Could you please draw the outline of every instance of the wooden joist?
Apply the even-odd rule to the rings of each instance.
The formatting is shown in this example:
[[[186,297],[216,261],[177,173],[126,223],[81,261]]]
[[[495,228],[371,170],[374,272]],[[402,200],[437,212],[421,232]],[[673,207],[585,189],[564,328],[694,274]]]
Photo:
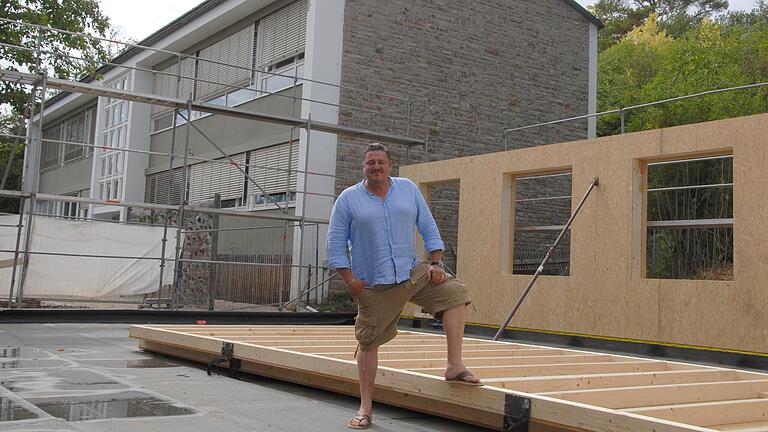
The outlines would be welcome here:
[[[464,350],[465,364],[487,384],[481,388],[447,383],[442,379],[446,361],[444,336],[402,331],[394,340],[381,347],[375,395],[378,401],[500,430],[505,414],[505,401],[509,396],[530,398],[531,404],[531,423],[549,431],[615,431],[652,430],[663,432],[728,430],[733,431],[760,430],[768,426],[768,374],[681,363],[556,348],[465,338]],[[235,344],[234,356],[242,361],[242,369],[248,372],[346,394],[357,395],[357,367],[353,356],[356,345],[353,328],[348,326],[206,326],[130,326],[130,336],[139,339],[143,349],[203,362],[218,356],[225,341]]]

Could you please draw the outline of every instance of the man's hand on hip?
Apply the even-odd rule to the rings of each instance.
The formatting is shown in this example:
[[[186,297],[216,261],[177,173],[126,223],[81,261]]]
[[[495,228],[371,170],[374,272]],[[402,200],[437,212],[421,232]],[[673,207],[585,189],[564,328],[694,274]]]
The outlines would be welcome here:
[[[431,285],[439,285],[447,280],[447,276],[445,270],[442,266],[435,265],[431,265],[428,271],[428,280]]]
[[[357,297],[366,287],[371,285],[366,281],[354,278],[352,278],[349,282],[345,283],[348,290],[353,297]]]

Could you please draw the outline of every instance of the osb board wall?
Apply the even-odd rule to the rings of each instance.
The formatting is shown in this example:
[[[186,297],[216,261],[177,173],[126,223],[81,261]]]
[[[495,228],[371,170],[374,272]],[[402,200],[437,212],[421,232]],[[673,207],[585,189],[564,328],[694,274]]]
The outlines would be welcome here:
[[[430,184],[451,181],[460,181],[458,253],[457,273],[469,286],[475,307],[469,309],[468,321],[496,326],[504,319],[531,276],[510,274],[511,199],[514,176],[570,169],[572,173],[572,205],[574,209],[595,175],[601,180],[573,224],[571,236],[571,268],[569,277],[542,276],[511,323],[512,327],[616,337],[768,353],[768,223],[765,210],[768,200],[768,114],[510,151],[401,167],[400,172],[428,191]],[[734,281],[658,280],[645,278],[644,169],[648,161],[669,160],[732,153],[734,157]]]

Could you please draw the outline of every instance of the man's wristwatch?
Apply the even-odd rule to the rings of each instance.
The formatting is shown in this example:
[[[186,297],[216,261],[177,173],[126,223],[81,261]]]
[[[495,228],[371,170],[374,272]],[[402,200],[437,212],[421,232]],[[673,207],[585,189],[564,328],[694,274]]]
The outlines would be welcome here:
[[[429,264],[432,266],[437,266],[444,269],[445,267],[444,263],[441,261],[433,261]]]

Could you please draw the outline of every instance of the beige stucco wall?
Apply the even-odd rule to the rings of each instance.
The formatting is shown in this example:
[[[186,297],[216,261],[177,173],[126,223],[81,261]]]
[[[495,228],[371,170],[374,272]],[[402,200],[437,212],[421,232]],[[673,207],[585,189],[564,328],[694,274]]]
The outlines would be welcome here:
[[[573,209],[594,177],[598,176],[601,184],[593,192],[572,227],[570,276],[541,276],[509,327],[594,335],[768,353],[768,224],[765,219],[768,196],[768,114],[511,151],[402,167],[399,174],[411,178],[427,191],[430,183],[460,180],[458,274],[469,286],[476,306],[469,309],[468,322],[499,326],[527,284],[531,276],[510,274],[510,220],[514,220],[510,203],[514,175],[565,169],[572,170]],[[645,165],[648,161],[667,160],[732,153],[734,168],[734,281],[661,280],[645,279]]]

